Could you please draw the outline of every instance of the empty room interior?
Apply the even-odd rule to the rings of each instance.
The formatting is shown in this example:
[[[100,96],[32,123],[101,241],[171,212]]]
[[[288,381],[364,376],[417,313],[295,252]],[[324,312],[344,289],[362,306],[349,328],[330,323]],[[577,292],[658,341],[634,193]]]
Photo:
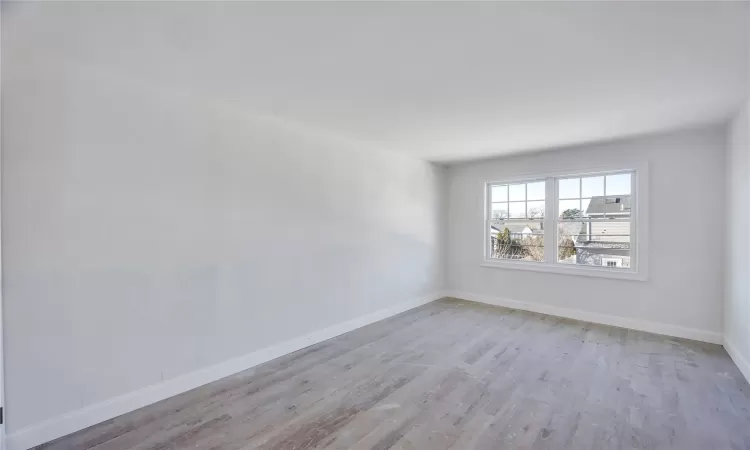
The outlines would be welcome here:
[[[1,7],[1,183],[2,311],[0,359],[0,450],[302,450],[419,450],[750,449],[750,2],[693,1],[689,2],[439,2],[3,1]]]

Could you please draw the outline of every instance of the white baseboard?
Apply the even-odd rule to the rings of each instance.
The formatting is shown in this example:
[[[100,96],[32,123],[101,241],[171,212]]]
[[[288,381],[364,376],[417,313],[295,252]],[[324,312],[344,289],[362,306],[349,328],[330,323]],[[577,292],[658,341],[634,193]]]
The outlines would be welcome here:
[[[313,332],[266,348],[153,385],[98,403],[88,406],[22,429],[6,436],[7,450],[24,450],[121,415],[234,374],[279,357],[425,304],[448,295],[448,292],[438,292]]]
[[[449,293],[451,297],[527,311],[607,325],[664,335],[718,344],[723,344],[723,333],[685,327],[618,316],[609,315],[536,303],[513,300],[499,297],[453,291]]]
[[[750,363],[729,340],[725,336],[724,340],[723,345],[725,349],[739,369],[749,383],[750,381]]]

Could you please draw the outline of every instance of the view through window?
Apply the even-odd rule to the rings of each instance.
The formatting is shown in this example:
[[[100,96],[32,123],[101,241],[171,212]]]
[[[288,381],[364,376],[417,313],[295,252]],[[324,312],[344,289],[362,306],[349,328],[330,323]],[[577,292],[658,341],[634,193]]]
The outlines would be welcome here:
[[[544,228],[546,180],[520,183],[491,185],[490,195],[491,199],[490,226],[490,257],[501,259],[537,261],[544,261]]]
[[[560,263],[617,268],[631,268],[631,246],[632,174],[628,172],[593,176],[558,179],[558,204],[557,231],[558,252],[557,259]]]

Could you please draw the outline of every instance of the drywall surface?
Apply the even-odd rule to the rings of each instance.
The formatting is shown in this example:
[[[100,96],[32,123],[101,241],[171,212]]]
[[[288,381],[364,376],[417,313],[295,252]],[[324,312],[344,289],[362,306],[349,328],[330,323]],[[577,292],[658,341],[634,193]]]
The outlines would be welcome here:
[[[734,119],[730,125],[727,165],[727,204],[732,206],[728,211],[727,230],[726,297],[724,327],[725,339],[731,351],[736,351],[745,362],[750,361],[750,264],[747,259],[750,249],[750,237],[748,233],[750,225],[750,105],[748,103]],[[742,361],[736,361],[741,367]]]
[[[155,84],[103,68],[63,59],[34,47],[35,41],[7,35],[3,25],[2,214],[6,361],[7,425],[10,434],[85,407],[334,325],[439,291],[444,281],[444,169],[406,156],[375,149],[264,113],[240,110],[175,89],[169,83]],[[79,51],[96,50],[96,36],[72,43]]]
[[[723,238],[725,214],[724,189],[726,132],[721,126],[556,150],[557,151],[508,157],[453,166],[448,170],[449,194],[448,268],[450,289],[456,292],[505,299],[558,309],[564,308],[591,314],[620,317],[631,323],[639,320],[696,330],[695,334],[713,333],[719,337],[722,329],[724,245]],[[648,281],[630,281],[483,267],[483,183],[524,175],[568,171],[572,174],[592,168],[618,166],[629,168],[646,163],[648,167],[648,191],[650,230],[648,252],[650,268]]]
[[[34,20],[45,22],[36,37],[60,54],[108,66],[141,78],[154,78],[244,106],[246,110],[280,111],[286,116],[434,161],[452,161],[599,140],[614,136],[635,135],[727,118],[743,91],[742,2],[217,2],[204,1],[166,2],[44,2],[30,7],[2,1],[11,18],[38,13]],[[68,45],[83,38],[98,48],[93,52]]]
[[[746,76],[747,82],[748,98],[742,108],[730,124],[727,163],[727,179],[726,188],[727,204],[732,206],[727,210],[728,218],[725,228],[727,238],[726,291],[724,331],[725,346],[747,378],[750,380],[750,264],[747,259],[750,248],[750,237],[747,232],[750,228],[750,31],[747,42],[748,64]],[[750,30],[750,9],[747,14],[748,30]]]

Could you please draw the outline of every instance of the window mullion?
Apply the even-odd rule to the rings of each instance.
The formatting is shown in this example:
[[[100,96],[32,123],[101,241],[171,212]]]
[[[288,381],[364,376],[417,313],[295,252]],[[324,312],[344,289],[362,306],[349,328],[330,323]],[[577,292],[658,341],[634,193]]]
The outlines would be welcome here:
[[[605,203],[606,205],[607,193],[607,177],[606,175],[604,176],[603,177],[604,198]],[[608,218],[607,217],[606,211],[604,211],[603,216],[604,219]],[[631,175],[631,179],[633,178]],[[631,194],[632,196],[632,191]]]
[[[556,180],[550,177],[545,179],[545,207],[544,226],[545,230],[544,235],[544,262],[547,264],[553,263],[556,255],[556,247],[555,243],[557,238],[556,234],[555,217],[557,213],[556,209]]]
[[[525,190],[524,197],[524,216],[528,221],[528,183],[524,184],[524,192]]]
[[[483,235],[484,247],[484,258],[487,259],[491,257],[491,247],[492,249],[490,227],[492,216],[492,185],[488,183],[485,187],[485,200],[484,229]]]
[[[636,183],[638,174],[632,172],[631,179],[631,196],[630,225],[630,259],[631,257],[630,269],[636,271],[640,270],[638,266],[640,257],[638,250],[638,233],[636,229],[636,225],[638,220],[638,213],[637,209],[639,192],[637,192],[637,185]]]

